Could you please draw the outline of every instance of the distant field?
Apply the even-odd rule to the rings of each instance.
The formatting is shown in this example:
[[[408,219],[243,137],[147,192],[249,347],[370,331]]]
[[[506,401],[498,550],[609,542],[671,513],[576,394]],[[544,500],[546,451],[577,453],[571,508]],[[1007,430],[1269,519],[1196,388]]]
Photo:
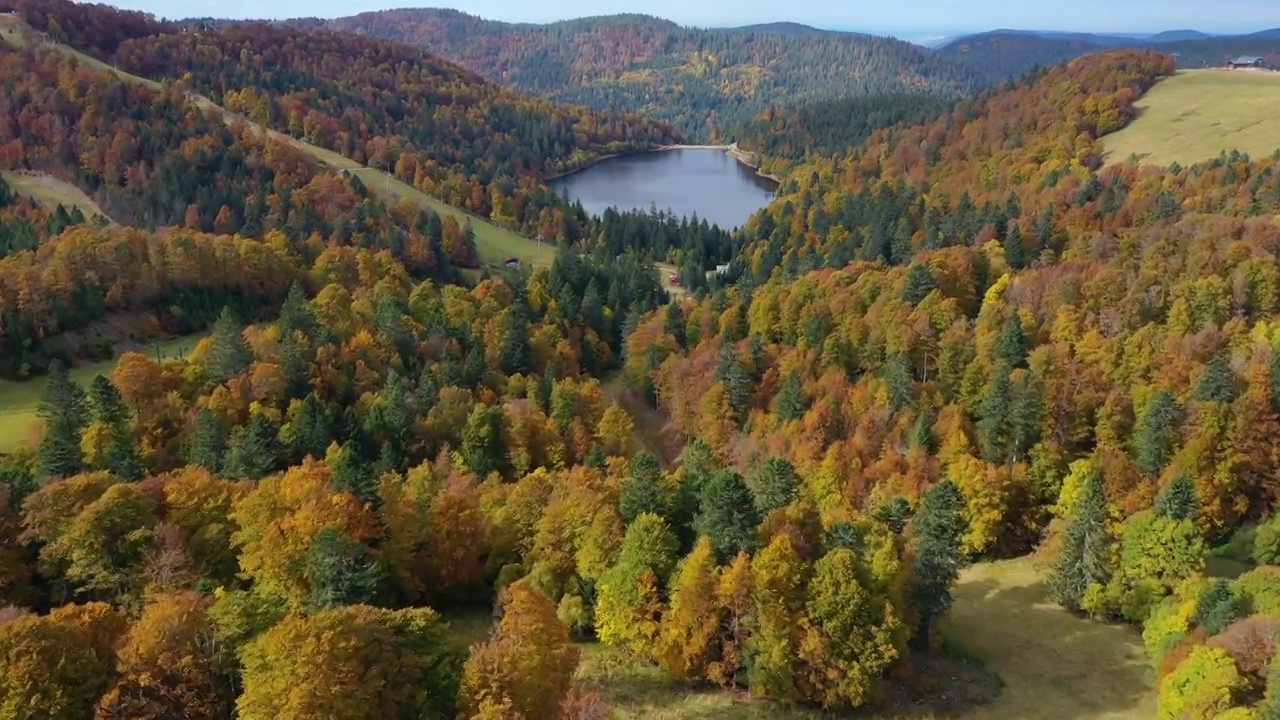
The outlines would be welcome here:
[[[43,173],[36,173],[4,171],[1,175],[6,183],[16,192],[31,198],[46,207],[55,207],[60,204],[68,208],[78,207],[85,216],[105,215],[97,203],[75,186]]]
[[[31,428],[38,420],[36,410],[45,389],[45,377],[39,377],[31,380],[20,382],[0,380],[0,452],[12,451],[28,439]],[[183,357],[193,350],[200,336],[187,336],[136,349],[165,360]],[[108,375],[115,367],[116,359],[73,367],[70,373],[72,378],[85,387],[99,374]]]
[[[950,638],[961,655],[980,661],[1001,679],[1003,687],[994,699],[958,715],[935,715],[924,709],[884,714],[858,715],[865,720],[933,720],[948,716],[963,720],[1146,720],[1156,715],[1155,696],[1146,682],[1146,662],[1138,633],[1132,629],[1105,625],[1074,617],[1047,601],[1040,576],[1030,558],[977,565],[965,571],[958,587]],[[790,709],[768,703],[754,702],[742,694],[714,691],[692,691],[672,681],[648,663],[639,662],[612,648],[584,644],[580,677],[605,696],[613,708],[613,717],[625,720],[815,720],[832,716],[809,710]],[[972,694],[977,689],[958,685],[943,694]]]
[[[1217,157],[1222,151],[1239,150],[1258,160],[1267,157],[1280,148],[1280,72],[1208,70],[1187,70],[1161,81],[1136,103],[1140,115],[1129,127],[1103,138],[1107,163],[1122,163],[1135,155],[1144,163],[1168,165],[1175,161],[1184,165]]]

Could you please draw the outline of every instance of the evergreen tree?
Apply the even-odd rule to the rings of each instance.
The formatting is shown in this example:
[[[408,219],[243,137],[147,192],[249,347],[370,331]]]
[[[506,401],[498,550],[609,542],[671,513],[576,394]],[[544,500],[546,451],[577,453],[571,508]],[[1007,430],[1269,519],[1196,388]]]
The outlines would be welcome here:
[[[799,478],[793,465],[784,458],[771,457],[762,464],[754,479],[751,488],[755,501],[755,506],[762,518],[774,510],[787,505],[794,501],[799,495]]]
[[[1195,400],[1212,402],[1229,403],[1233,401],[1236,393],[1234,377],[1228,364],[1223,358],[1213,358],[1205,367],[1198,381],[1194,396]]]
[[[504,472],[505,453],[502,440],[503,412],[501,407],[491,407],[481,403],[473,409],[462,432],[460,450],[467,468],[482,479],[493,472]]]
[[[799,373],[793,370],[787,374],[773,402],[773,411],[784,423],[799,419],[808,409],[808,402],[803,389],[803,381]]]
[[[1004,463],[1008,457],[1009,440],[1007,432],[1011,400],[1011,390],[1007,367],[1002,365],[996,367],[978,409],[978,420],[976,427],[980,449],[984,460],[993,463]]]
[[[1141,469],[1149,475],[1157,476],[1173,455],[1175,443],[1178,437],[1181,421],[1181,411],[1173,395],[1162,388],[1154,393],[1137,421],[1133,436],[1133,445],[1135,460]]]
[[[685,326],[685,320],[683,312],[679,302],[674,300],[668,304],[664,320],[664,332],[674,338],[678,346],[684,347],[686,343]]]
[[[915,550],[912,567],[912,601],[919,615],[919,629],[915,636],[925,647],[930,643],[934,622],[950,609],[953,599],[951,591],[962,565],[961,540],[966,530],[963,515],[965,500],[957,486],[949,480],[944,480],[930,488],[922,497],[919,511],[912,521],[912,537]]]
[[[1029,349],[1029,340],[1018,312],[1012,311],[1004,324],[993,348],[993,355],[997,362],[1003,363],[1010,368],[1016,368],[1025,367]]]
[[[144,475],[144,469],[138,447],[128,429],[128,416],[118,391],[108,378],[98,374],[90,386],[89,403],[96,421],[101,424],[106,433],[106,451],[101,460],[101,468],[120,478],[128,480],[138,480]]]
[[[309,393],[301,402],[296,413],[286,429],[284,435],[289,447],[289,453],[295,462],[299,462],[308,456],[317,459],[323,458],[332,438],[331,422],[327,409],[322,401],[313,393]]]
[[[664,519],[668,519],[670,515],[670,506],[657,457],[646,451],[640,451],[631,458],[629,475],[623,482],[619,490],[619,512],[625,524],[629,524],[643,513],[650,513]]]
[[[253,361],[253,354],[243,334],[244,328],[229,307],[225,307],[212,328],[208,353],[204,360],[204,369],[213,382],[222,383],[237,375],[248,367]]]
[[[905,529],[912,516],[912,509],[907,499],[901,496],[894,496],[880,504],[873,513],[873,517],[884,524],[895,534],[901,534]]]
[[[744,418],[750,404],[751,386],[750,378],[738,357],[731,344],[726,343],[721,346],[716,372],[716,379],[723,383],[731,406],[737,419]]]
[[[518,301],[504,314],[498,360],[499,368],[505,375],[526,374],[530,371],[530,351],[528,339],[528,318],[523,302]]]
[[[188,463],[198,465],[215,474],[221,474],[227,450],[228,437],[226,429],[219,417],[212,411],[206,408],[197,413],[186,447],[186,459]]]
[[[914,306],[918,304],[936,288],[936,282],[928,265],[922,262],[915,262],[908,269],[903,295],[904,301]]]
[[[227,476],[235,478],[260,479],[278,468],[279,457],[278,444],[276,440],[277,430],[268,416],[261,412],[255,412],[247,425],[238,428],[231,434],[223,465],[224,472]]]
[[[713,474],[700,493],[698,514],[695,520],[695,527],[699,533],[709,538],[720,562],[726,562],[740,551],[752,552],[756,542],[756,531],[761,519],[756,511],[751,493],[740,475],[725,468]]]
[[[345,605],[379,605],[389,578],[386,570],[373,558],[365,545],[352,539],[341,528],[330,526],[319,531],[313,539],[306,560],[306,574],[310,591],[303,604],[308,613],[314,613]]]
[[[1100,471],[1095,468],[1086,480],[1081,498],[1068,519],[1061,542],[1059,555],[1055,563],[1048,583],[1051,596],[1064,607],[1079,610],[1086,591],[1093,585],[1106,585],[1110,575],[1107,559],[1112,540],[1106,529],[1106,507]]]
[[[351,440],[340,446],[336,452],[326,459],[330,468],[333,487],[337,491],[350,493],[362,501],[372,503],[378,499],[376,477],[372,467],[363,460],[358,449]]]
[[[1235,591],[1230,582],[1221,578],[1216,578],[1202,590],[1197,598],[1195,612],[1191,619],[1192,624],[1205,629],[1209,636],[1217,635],[1229,625],[1247,614],[1248,608],[1247,600]]]
[[[311,376],[311,358],[307,347],[293,335],[284,335],[281,341],[281,355],[280,366],[286,380],[286,397],[291,400],[296,398],[305,396],[309,392]]]
[[[889,404],[893,411],[898,412],[910,406],[915,399],[915,384],[910,361],[904,353],[894,353],[887,358],[882,370],[882,375],[887,386],[889,397]]]
[[[1156,514],[1176,521],[1187,520],[1193,520],[1199,509],[1199,502],[1195,484],[1189,473],[1182,471],[1175,475],[1161,491],[1155,500],[1154,509]]]
[[[1003,246],[1006,262],[1011,269],[1018,270],[1027,266],[1026,250],[1019,225],[1014,223],[1009,228],[1003,239]]]
[[[316,318],[310,307],[301,284],[295,281],[292,286],[282,305],[277,323],[282,337],[292,336],[295,331],[300,332],[309,337],[314,337],[317,330],[317,323]]]
[[[43,478],[56,478],[74,474],[82,470],[83,460],[80,445],[82,432],[89,421],[83,389],[71,379],[65,365],[60,360],[54,360],[50,366],[43,397],[37,408],[37,414],[44,423],[44,433],[36,453],[37,475]]]

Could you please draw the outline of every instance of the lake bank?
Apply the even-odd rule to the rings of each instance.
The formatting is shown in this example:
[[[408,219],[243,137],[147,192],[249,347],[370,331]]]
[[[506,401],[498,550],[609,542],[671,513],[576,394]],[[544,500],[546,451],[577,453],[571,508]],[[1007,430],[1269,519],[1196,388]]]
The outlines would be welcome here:
[[[741,164],[753,170],[760,177],[781,185],[780,179],[773,175],[761,172],[759,164],[753,161],[752,155],[739,149],[736,143],[726,145],[667,145],[647,150],[641,150],[605,155],[595,159],[584,165],[565,172],[547,176],[544,181],[548,183],[563,179],[582,172],[608,160],[619,158],[678,150],[722,150],[729,156]]]

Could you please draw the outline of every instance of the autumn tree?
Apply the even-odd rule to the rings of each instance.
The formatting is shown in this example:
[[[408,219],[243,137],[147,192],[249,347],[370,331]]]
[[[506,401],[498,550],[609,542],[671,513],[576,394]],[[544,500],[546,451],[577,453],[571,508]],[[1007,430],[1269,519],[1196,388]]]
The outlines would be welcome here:
[[[667,672],[677,679],[693,684],[708,681],[711,665],[722,662],[722,648],[726,609],[718,606],[717,588],[720,582],[720,573],[710,541],[705,536],[699,538],[692,552],[681,561],[671,584],[670,607],[663,615],[655,657]]]
[[[617,561],[600,579],[597,587],[596,632],[601,641],[607,644],[620,645],[640,655],[650,655],[659,636],[659,621],[663,607],[662,599],[665,583],[675,564],[678,542],[668,525],[658,516],[646,513],[641,515],[627,528]]]
[[[486,718],[498,707],[515,717],[534,718],[556,718],[568,693],[578,662],[579,650],[570,642],[567,628],[557,617],[555,608],[547,598],[523,582],[516,582],[505,589],[502,604],[502,618],[490,639],[473,647],[463,670],[459,701],[461,717]]]
[[[782,701],[799,702],[805,699],[802,687],[803,680],[797,677],[799,649],[804,630],[805,590],[813,570],[796,551],[788,534],[779,534],[752,559],[752,589],[754,626],[747,642],[746,653],[751,659],[747,667],[748,686],[753,694]]]
[[[0,718],[46,718],[50,720],[81,720],[93,716],[93,706],[112,681],[111,657],[98,652],[90,628],[75,622],[73,618],[24,614],[0,624],[0,654],[5,670],[0,676]]]
[[[415,718],[454,720],[461,660],[448,638],[446,625],[433,610],[426,608],[388,611],[360,605],[328,610],[312,616],[289,616],[249,643],[242,652],[243,690],[236,703],[238,715],[246,720],[297,719],[329,716],[358,719]]]

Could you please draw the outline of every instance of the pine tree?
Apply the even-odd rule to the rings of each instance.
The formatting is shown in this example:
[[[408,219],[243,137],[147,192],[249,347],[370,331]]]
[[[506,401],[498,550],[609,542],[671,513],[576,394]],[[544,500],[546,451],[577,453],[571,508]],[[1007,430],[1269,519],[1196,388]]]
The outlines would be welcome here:
[[[715,472],[702,489],[699,498],[699,511],[694,523],[698,533],[709,538],[720,562],[726,562],[741,551],[752,552],[756,543],[756,530],[761,518],[756,510],[751,493],[741,476],[731,470],[726,469]]]
[[[54,360],[50,366],[43,397],[37,408],[37,413],[44,423],[44,433],[36,454],[37,474],[44,479],[68,476],[80,471],[84,462],[80,447],[81,434],[88,423],[88,416],[83,389],[71,379],[65,365],[60,360]]]
[[[503,412],[501,407],[490,407],[482,403],[473,409],[462,432],[460,452],[468,469],[479,477],[484,478],[492,472],[503,472],[505,456],[502,439]]]
[[[332,439],[332,432],[329,414],[323,402],[313,393],[309,393],[301,402],[296,413],[284,433],[285,439],[289,447],[289,453],[295,463],[299,462],[309,456],[316,459],[322,459]]]
[[[912,600],[919,617],[919,625],[914,638],[926,648],[932,641],[933,623],[950,609],[953,599],[951,592],[962,565],[961,540],[966,531],[963,515],[965,500],[957,486],[951,480],[944,480],[930,488],[921,499],[920,507],[911,524],[915,554],[912,566]]]
[[[1152,476],[1158,475],[1173,455],[1175,443],[1178,437],[1181,423],[1181,411],[1173,395],[1162,388],[1154,393],[1138,420],[1133,435],[1135,461],[1143,471]]]
[[[685,321],[683,312],[680,305],[676,300],[668,304],[664,320],[664,332],[673,337],[678,346],[684,347],[686,343],[685,326]]]
[[[991,463],[1004,463],[1009,455],[1009,438],[1007,433],[1011,401],[1011,390],[1007,366],[1002,365],[996,367],[978,409],[978,420],[976,428],[983,459]]]
[[[911,405],[915,397],[915,386],[910,361],[904,353],[894,353],[887,358],[882,370],[882,375],[887,386],[890,408],[896,412],[903,410]]]
[[[354,540],[339,528],[331,526],[319,531],[313,539],[306,561],[306,576],[311,590],[303,604],[308,613],[314,613],[345,605],[378,605],[389,577],[386,570],[370,556],[369,550],[364,544]]]
[[[196,416],[186,447],[186,459],[188,463],[198,465],[215,474],[221,474],[226,453],[228,440],[226,428],[216,414],[208,409],[202,409]]]
[[[1229,403],[1235,399],[1236,392],[1234,377],[1230,368],[1226,361],[1221,358],[1213,358],[1205,367],[1198,381],[1194,396],[1195,400],[1212,402]]]
[[[928,265],[922,262],[915,262],[908,269],[903,295],[904,301],[913,306],[918,304],[936,288],[936,282]]]
[[[902,533],[912,517],[912,509],[907,499],[901,496],[895,496],[878,505],[873,513],[873,517],[884,524],[896,535]]]
[[[282,337],[288,337],[293,335],[295,331],[300,332],[309,337],[314,337],[317,330],[317,320],[307,300],[301,283],[295,281],[292,286],[282,305],[277,323]]]
[[[803,381],[800,374],[794,370],[788,372],[773,402],[773,411],[781,421],[788,422],[799,419],[808,409],[808,402],[803,389]]]
[[[619,512],[625,523],[629,525],[643,513],[650,513],[665,519],[669,519],[671,508],[666,489],[663,483],[661,471],[657,458],[647,451],[640,451],[631,458],[629,475],[623,482],[619,490]]]
[[[1195,484],[1190,474],[1185,471],[1181,471],[1175,475],[1161,491],[1155,500],[1154,509],[1157,515],[1169,518],[1176,521],[1187,520],[1193,520],[1199,509],[1199,501]]]
[[[1247,614],[1248,608],[1247,600],[1236,591],[1226,579],[1214,578],[1209,585],[1200,592],[1196,602],[1196,610],[1191,619],[1192,624],[1202,628],[1211,636],[1216,635],[1224,630],[1229,625]]]
[[[1006,262],[1011,269],[1018,270],[1027,266],[1026,252],[1020,227],[1014,222],[1009,228],[1003,240],[1003,246]]]
[[[505,375],[526,374],[530,371],[530,351],[528,337],[528,317],[523,302],[517,301],[508,309],[503,318],[501,339],[499,347],[498,362],[499,368]]]
[[[332,473],[332,482],[334,490],[341,492],[348,492],[364,502],[374,502],[378,499],[376,476],[371,467],[363,461],[358,450],[351,440],[340,446],[336,452],[325,459]]]
[[[749,376],[738,357],[731,344],[726,343],[721,346],[716,372],[716,379],[724,385],[730,404],[736,417],[740,419],[744,417],[749,408],[751,391],[751,384]]]
[[[1082,496],[1068,519],[1061,542],[1060,553],[1055,563],[1048,583],[1051,596],[1062,606],[1075,610],[1080,609],[1085,594],[1092,585],[1105,585],[1110,576],[1107,560],[1112,539],[1106,529],[1106,507],[1100,471],[1095,468],[1086,480]]]
[[[1020,314],[1014,310],[1009,315],[1004,324],[993,348],[993,355],[995,359],[1011,368],[1025,367],[1029,349],[1029,339],[1023,326]]]
[[[261,412],[255,412],[247,425],[238,428],[231,434],[223,466],[224,472],[228,477],[239,478],[260,479],[278,468],[279,457],[278,444],[276,440],[277,431],[270,418]]]
[[[122,479],[135,480],[142,478],[144,468],[138,447],[128,429],[128,417],[118,390],[108,378],[98,374],[93,381],[89,393],[89,403],[95,418],[107,431],[107,450],[100,462],[103,469]]]
[[[253,354],[243,334],[244,328],[229,307],[225,307],[211,330],[209,352],[204,361],[204,369],[213,382],[222,383],[237,375],[248,367],[253,361]]]
[[[772,457],[765,461],[755,476],[751,489],[755,501],[755,505],[761,517],[767,516],[771,511],[789,504],[797,498],[799,493],[799,480],[795,467],[784,458]]]

